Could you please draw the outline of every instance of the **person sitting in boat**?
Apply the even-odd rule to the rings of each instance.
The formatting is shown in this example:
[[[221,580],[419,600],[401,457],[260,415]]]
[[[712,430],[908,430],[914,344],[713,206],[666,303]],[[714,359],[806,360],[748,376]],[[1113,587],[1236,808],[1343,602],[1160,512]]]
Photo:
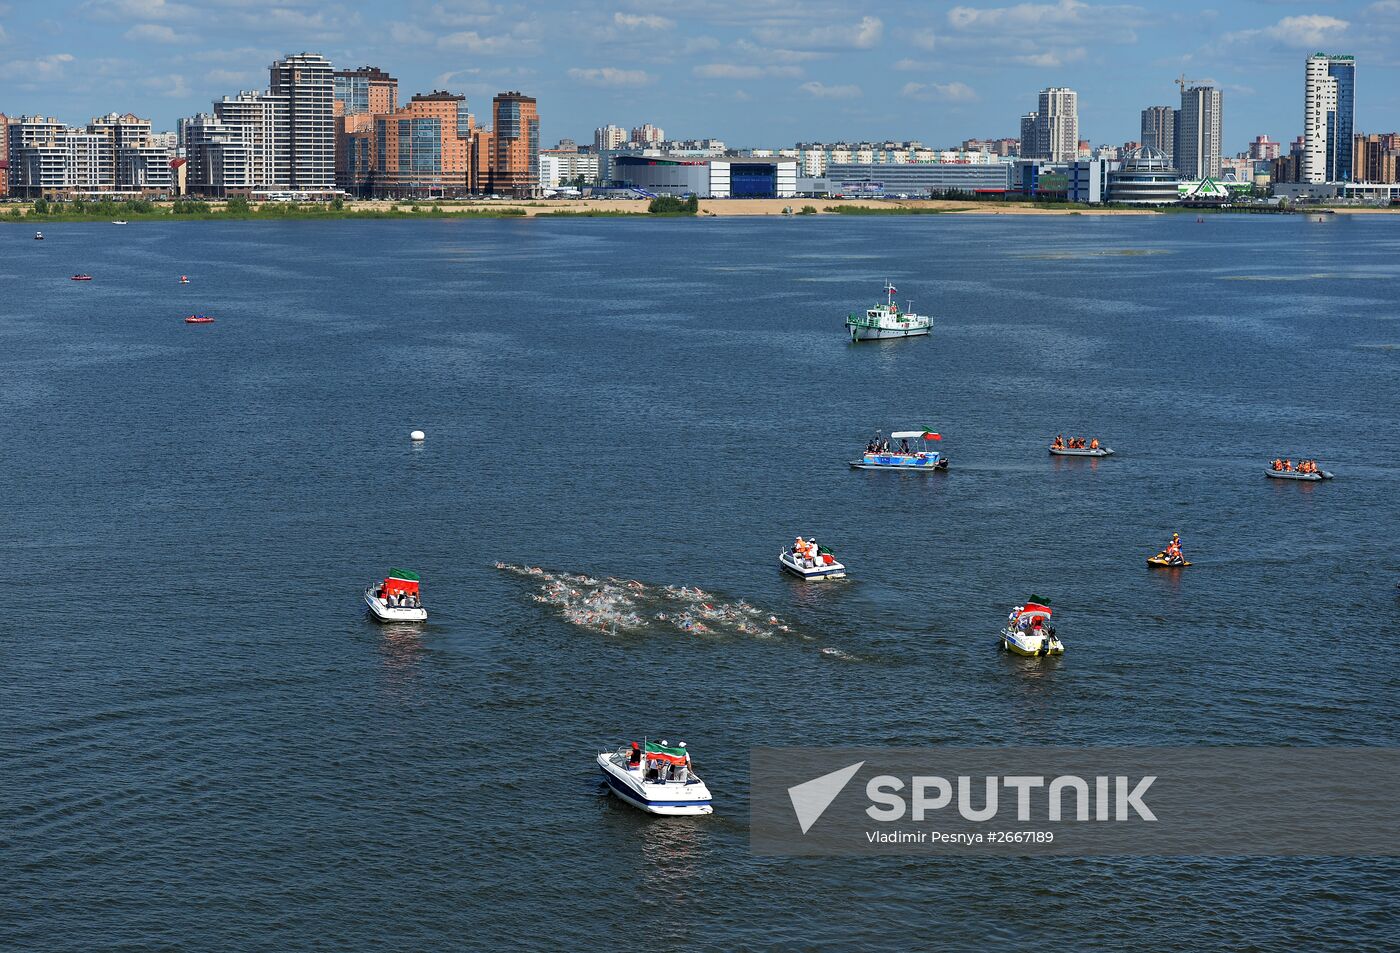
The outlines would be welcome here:
[[[900,454],[908,455],[912,453],[907,438],[901,440],[900,449]]]
[[[1179,534],[1174,533],[1171,541],[1164,551],[1165,556],[1171,560],[1182,559],[1182,549]]]
[[[1294,468],[1291,459],[1286,459],[1283,464],[1283,470],[1286,472],[1293,472]]]
[[[1271,464],[1271,469],[1276,472],[1281,471],[1282,469],[1282,460],[1279,458],[1275,458]]]
[[[1063,435],[1057,435],[1052,444],[1052,449],[1065,449],[1065,443]]]
[[[1100,442],[1097,438],[1093,438],[1090,443],[1089,448],[1092,450],[1098,450],[1100,446]]]

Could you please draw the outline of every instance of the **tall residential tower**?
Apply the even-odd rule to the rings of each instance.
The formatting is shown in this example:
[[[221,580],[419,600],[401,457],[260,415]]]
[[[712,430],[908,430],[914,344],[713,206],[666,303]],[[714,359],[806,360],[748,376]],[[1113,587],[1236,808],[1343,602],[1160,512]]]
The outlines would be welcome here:
[[[1308,57],[1305,68],[1304,153],[1300,177],[1302,181],[1314,183],[1350,181],[1352,177],[1352,163],[1355,86],[1355,62],[1353,56],[1318,53]]]
[[[1182,80],[1181,103],[1175,146],[1175,164],[1183,179],[1196,180],[1219,176],[1221,171],[1222,121],[1222,95],[1220,89],[1210,86],[1188,86]]]
[[[1141,112],[1141,147],[1159,150],[1169,157],[1175,157],[1175,131],[1177,123],[1177,111],[1169,106],[1151,106]]]
[[[312,53],[290,54],[270,67],[270,94],[286,97],[290,144],[289,167],[289,185],[296,191],[329,191],[335,188],[334,108],[335,92],[332,64],[326,57]]]

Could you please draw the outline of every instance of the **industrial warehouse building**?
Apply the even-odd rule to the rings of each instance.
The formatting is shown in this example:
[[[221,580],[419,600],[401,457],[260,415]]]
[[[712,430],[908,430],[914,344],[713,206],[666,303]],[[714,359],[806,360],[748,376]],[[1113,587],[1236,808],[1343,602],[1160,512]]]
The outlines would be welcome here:
[[[962,164],[958,163],[830,163],[824,175],[832,195],[898,195],[921,196],[931,193],[956,192],[999,194],[1010,190],[1012,167],[1005,163]]]
[[[658,195],[695,196],[702,198],[783,198],[796,195],[798,162],[794,159],[740,158],[677,158],[619,154],[612,157],[613,185]]]

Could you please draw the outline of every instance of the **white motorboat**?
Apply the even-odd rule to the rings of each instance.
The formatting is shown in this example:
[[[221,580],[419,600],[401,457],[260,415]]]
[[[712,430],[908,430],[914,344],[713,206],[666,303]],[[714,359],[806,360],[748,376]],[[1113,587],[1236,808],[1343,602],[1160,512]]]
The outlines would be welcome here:
[[[817,546],[815,540],[804,540],[799,536],[791,548],[782,551],[779,556],[780,565],[783,570],[806,581],[846,578],[846,567],[835,559],[834,554],[827,548]]]
[[[902,338],[930,334],[931,317],[916,314],[911,311],[901,311],[892,298],[897,289],[890,283],[886,282],[887,302],[882,305],[878,304],[866,310],[863,315],[849,314],[846,323],[852,342],[871,340]]]
[[[126,225],[129,223],[125,220],[113,220],[111,224],[118,225]]]
[[[44,236],[42,231],[36,231],[34,238],[36,240],[44,240]]]
[[[683,742],[674,747],[664,740],[659,743],[643,741],[620,746],[616,751],[600,753],[596,759],[611,792],[625,802],[647,813],[671,816],[691,816],[713,814],[712,798],[708,788],[695,772],[689,751]]]
[[[379,622],[422,622],[427,620],[427,611],[421,600],[420,578],[416,573],[399,569],[391,569],[389,574],[383,581],[365,588],[364,599],[371,613]]]
[[[1080,448],[1064,447],[1057,447],[1052,445],[1049,449],[1049,454],[1057,456],[1080,457],[1105,457],[1115,453],[1112,449],[1105,447],[1092,448],[1084,447]]]
[[[999,647],[1022,656],[1042,656],[1063,654],[1064,647],[1053,628],[1043,624],[1051,617],[1052,611],[1039,597],[1034,597],[1023,606],[1017,606],[1012,609],[1007,624],[1000,634]]]

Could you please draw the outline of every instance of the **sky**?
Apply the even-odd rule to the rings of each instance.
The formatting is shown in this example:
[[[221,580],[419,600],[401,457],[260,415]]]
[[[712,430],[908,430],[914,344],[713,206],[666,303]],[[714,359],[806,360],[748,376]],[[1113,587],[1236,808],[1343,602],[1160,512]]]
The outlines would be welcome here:
[[[0,0],[0,113],[41,114],[76,124],[106,112],[135,112],[165,129],[237,90],[267,88],[267,65],[285,52],[319,51],[341,68],[375,64],[400,79],[400,97],[441,88],[466,94],[473,111],[486,117],[492,93],[516,88],[538,98],[544,145],[566,136],[590,143],[596,126],[655,123],[671,138],[720,138],[732,147],[781,147],[799,141],[913,139],[943,147],[971,137],[1013,137],[1044,86],[1068,86],[1078,91],[1081,138],[1112,145],[1139,138],[1141,108],[1179,102],[1176,77],[1218,85],[1224,93],[1224,152],[1234,154],[1258,133],[1286,143],[1301,132],[1304,59],[1317,50],[1357,57],[1357,132],[1400,130],[1400,0],[1153,0],[1141,3],[872,0],[863,5],[811,0],[375,0]]]

